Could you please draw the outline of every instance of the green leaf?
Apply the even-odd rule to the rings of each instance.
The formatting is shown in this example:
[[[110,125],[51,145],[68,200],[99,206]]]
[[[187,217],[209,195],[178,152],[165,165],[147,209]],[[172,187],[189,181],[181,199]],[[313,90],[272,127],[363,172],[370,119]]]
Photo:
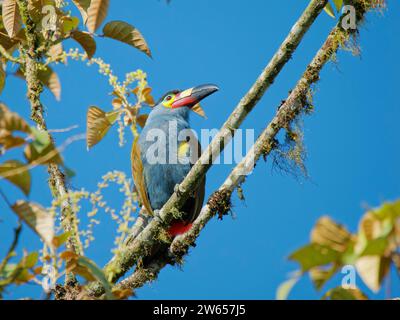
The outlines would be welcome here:
[[[309,272],[310,277],[314,285],[314,286],[318,291],[322,289],[326,282],[331,279],[333,275],[337,272],[338,268],[338,265],[334,265],[327,269],[322,267],[315,267],[310,269]]]
[[[10,160],[0,164],[0,176],[6,179],[10,182],[15,185],[22,190],[26,196],[30,193],[31,183],[31,176],[29,171],[26,165],[20,161],[14,160]]]
[[[96,280],[100,282],[105,290],[107,298],[111,300],[115,299],[114,298],[111,286],[102,270],[91,260],[85,257],[81,256],[79,256],[77,261],[80,266],[86,267]]]
[[[27,256],[23,258],[22,263],[24,267],[29,269],[34,267],[37,263],[39,258],[39,253],[37,252],[33,252],[27,255]]]
[[[302,272],[307,271],[314,267],[326,265],[333,262],[337,261],[340,257],[340,253],[326,246],[322,246],[317,244],[312,243],[301,248],[293,253],[288,259],[298,262],[301,266]]]
[[[343,0],[333,0],[333,2],[335,6],[337,11],[340,12],[341,9],[343,5]]]
[[[136,28],[129,24],[125,22],[121,21],[113,21],[106,24],[103,29],[103,33],[105,37],[111,38],[122,42],[132,46],[138,49],[143,52],[151,58],[151,53],[149,48],[144,38],[140,32]]]
[[[38,204],[25,201],[17,201],[12,207],[13,211],[18,215],[20,219],[24,221],[32,230],[38,234],[47,245],[52,246],[52,242],[54,235],[54,220],[53,216],[49,213],[42,207]]]
[[[49,133],[45,131],[39,130],[34,127],[31,127],[32,134],[34,138],[33,145],[35,149],[38,153],[42,153],[51,143],[51,139]]]
[[[330,16],[333,18],[335,18],[335,14],[333,9],[330,3],[328,2],[326,6],[324,8],[325,12]]]
[[[64,34],[67,34],[74,30],[78,28],[80,22],[79,18],[75,17],[63,17],[62,22],[62,30]]]

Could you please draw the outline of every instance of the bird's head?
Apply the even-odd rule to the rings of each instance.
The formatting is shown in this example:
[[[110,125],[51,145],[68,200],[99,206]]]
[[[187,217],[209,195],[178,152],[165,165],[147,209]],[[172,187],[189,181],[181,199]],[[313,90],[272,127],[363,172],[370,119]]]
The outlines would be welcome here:
[[[209,84],[205,84],[181,91],[179,90],[174,90],[170,91],[163,96],[157,103],[155,108],[162,109],[163,113],[177,111],[182,108],[187,108],[197,113],[202,116],[204,116],[204,112],[201,108],[199,104],[203,99],[219,90],[219,88],[215,85]]]

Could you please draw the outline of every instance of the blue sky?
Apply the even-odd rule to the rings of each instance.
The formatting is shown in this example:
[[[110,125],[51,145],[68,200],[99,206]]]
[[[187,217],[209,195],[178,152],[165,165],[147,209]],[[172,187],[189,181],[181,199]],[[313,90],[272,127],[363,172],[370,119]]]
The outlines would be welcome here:
[[[243,203],[234,196],[234,219],[227,217],[223,221],[211,220],[181,269],[167,267],[155,283],[138,290],[138,299],[200,298],[273,299],[278,286],[297,265],[287,260],[288,254],[308,241],[311,228],[320,216],[328,214],[354,231],[363,212],[363,205],[378,206],[382,201],[400,198],[400,143],[398,139],[398,124],[400,113],[397,87],[400,65],[398,61],[400,16],[400,2],[391,0],[384,14],[369,14],[360,36],[361,58],[352,56],[349,52],[339,52],[337,65],[330,63],[323,71],[315,93],[315,113],[303,121],[308,157],[306,163],[310,179],[298,179],[272,169],[271,162],[260,163],[243,187],[246,199]],[[98,40],[98,52],[119,76],[140,68],[147,72],[156,97],[171,89],[185,88],[204,83],[217,83],[221,90],[202,104],[209,118],[192,117],[193,128],[219,128],[269,60],[307,4],[307,0],[253,1],[225,0],[173,0],[170,6],[158,0],[112,0],[108,20],[126,20],[141,30],[153,52],[154,60],[127,46],[105,39]],[[63,128],[77,124],[74,134],[85,132],[86,109],[92,104],[110,110],[109,88],[106,79],[99,75],[95,67],[88,68],[78,62],[70,62],[68,67],[56,66],[62,83],[62,100],[58,103],[47,91],[43,96],[50,128]],[[285,98],[336,21],[322,13],[289,63],[243,126],[259,133],[272,117],[281,100]],[[87,153],[84,141],[73,144],[65,151],[65,162],[78,173],[71,183],[74,189],[84,188],[95,192],[97,181],[109,170],[120,170],[130,174],[129,144],[122,148],[118,147],[117,134],[114,129],[103,142]],[[104,221],[95,229],[96,241],[86,253],[101,266],[110,259],[114,227],[103,214]],[[29,113],[23,81],[11,78],[0,99],[25,116]],[[44,167],[33,170],[32,200],[49,205],[51,197],[45,181],[47,177]],[[4,203],[0,203],[1,214],[0,233],[2,254],[10,241],[15,218]],[[213,192],[223,181],[232,165],[218,165],[211,169],[207,177],[207,194]],[[307,299],[319,297],[307,276],[294,289],[290,298]],[[39,248],[39,241],[26,227],[19,249],[33,250]],[[25,286],[12,291],[11,299],[39,293],[37,286]],[[2,180],[0,186],[13,201],[23,197],[19,191]],[[393,275],[393,295],[400,295],[399,283]],[[59,144],[67,138],[67,134],[57,134]],[[357,284],[372,296],[358,277]],[[338,276],[327,287],[340,284]],[[374,296],[382,298],[384,293]]]

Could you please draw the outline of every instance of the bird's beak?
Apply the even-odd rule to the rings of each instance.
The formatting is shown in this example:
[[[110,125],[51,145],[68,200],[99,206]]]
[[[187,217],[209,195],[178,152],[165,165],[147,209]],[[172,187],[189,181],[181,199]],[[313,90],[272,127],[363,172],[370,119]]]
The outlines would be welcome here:
[[[177,108],[185,106],[189,107],[193,107],[199,103],[202,100],[208,96],[219,90],[219,89],[216,85],[208,84],[206,85],[202,85],[182,91],[175,97],[175,101],[172,104],[172,108]]]

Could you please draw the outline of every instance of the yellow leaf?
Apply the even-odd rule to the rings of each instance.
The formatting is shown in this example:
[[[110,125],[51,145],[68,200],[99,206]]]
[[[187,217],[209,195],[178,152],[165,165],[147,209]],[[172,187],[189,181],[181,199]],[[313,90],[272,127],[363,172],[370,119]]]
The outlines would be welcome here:
[[[4,0],[2,6],[2,15],[4,26],[10,38],[13,38],[21,28],[21,17],[20,17],[18,5],[16,0]]]
[[[387,275],[390,268],[390,264],[391,260],[387,258],[379,256],[365,256],[358,259],[355,264],[357,271],[361,278],[368,287],[374,292],[378,292],[381,286],[383,279]]]
[[[148,55],[151,58],[151,53],[149,48],[145,40],[140,32],[136,28],[125,22],[121,21],[113,21],[106,24],[103,29],[104,36],[116,40],[123,42],[136,48]]]
[[[97,107],[93,106],[88,109],[87,118],[87,145],[88,149],[92,147],[101,141],[107,133],[108,131],[119,116],[121,111],[120,110],[114,111],[107,113]]]
[[[38,204],[30,202],[24,201],[19,201],[12,206],[13,211],[19,216],[21,220],[25,221],[29,227],[38,234],[47,245],[52,246],[52,240],[54,236],[54,220],[52,215],[48,213],[45,209]]]
[[[335,223],[330,217],[326,216],[319,219],[311,233],[311,242],[327,246],[339,252],[344,252],[347,248],[351,235],[343,226]]]
[[[335,14],[333,9],[330,3],[328,2],[326,6],[324,8],[325,12],[330,16],[333,18],[335,18]]]
[[[39,75],[38,73],[39,78],[42,82],[53,94],[58,102],[61,98],[61,86],[58,75],[49,67],[46,68],[48,69],[39,71]]]
[[[87,18],[86,23],[88,30],[92,33],[94,33],[100,26],[103,22],[107,15],[109,6],[109,0],[92,0],[90,5],[87,11]]]
[[[1,103],[0,104],[0,129],[4,129],[10,132],[14,131],[18,131],[26,133],[31,133],[31,129],[30,127],[25,120],[16,113],[15,112],[11,112],[7,106]]]

